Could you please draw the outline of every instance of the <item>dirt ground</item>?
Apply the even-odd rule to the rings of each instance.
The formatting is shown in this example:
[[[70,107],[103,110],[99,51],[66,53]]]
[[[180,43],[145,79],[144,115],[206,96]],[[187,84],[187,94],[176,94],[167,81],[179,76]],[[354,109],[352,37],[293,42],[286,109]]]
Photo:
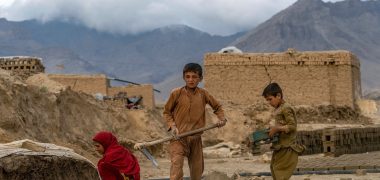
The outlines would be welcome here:
[[[74,149],[76,153],[80,154],[96,164],[100,156],[93,150],[91,137],[96,133],[103,130],[114,132],[122,144],[132,149],[134,143],[153,140],[168,136],[162,116],[162,105],[153,110],[127,110],[114,107],[87,94],[75,92],[68,88],[48,79],[46,75],[42,74],[35,75],[25,81],[9,75],[6,71],[0,70],[0,143],[5,143],[26,138],[35,141],[47,143],[52,143]],[[247,136],[255,129],[265,127],[270,124],[271,109],[265,104],[257,104],[249,106],[244,106],[223,102],[228,122],[225,127],[207,132],[203,135],[204,146],[209,147],[222,142],[227,142],[242,149],[242,152],[229,157],[205,158],[205,175],[214,171],[222,172],[231,177],[237,172],[269,172],[269,164],[263,160],[261,156],[252,156],[244,153],[244,142]],[[347,107],[321,106],[316,107],[300,106],[296,109],[299,123],[299,130],[321,128],[329,126],[357,126],[373,124],[380,124],[376,114],[369,118]],[[155,169],[140,152],[135,152],[141,164],[141,173],[144,178],[156,178],[168,176],[170,165],[167,152],[167,143],[149,148],[160,164],[160,169]],[[311,175],[294,176],[294,179],[328,179],[345,178],[346,175],[331,176]],[[348,178],[357,179],[364,177],[368,179],[376,179],[380,177],[373,174],[368,174],[364,176],[348,175]],[[206,115],[208,123],[217,122],[216,118],[209,108]],[[186,176],[188,174],[187,168],[184,167]]]
[[[206,177],[214,172],[218,172],[225,175],[229,179],[252,180],[271,180],[274,178],[267,176],[238,176],[235,174],[250,172],[248,173],[270,172],[269,163],[263,163],[260,156],[255,156],[253,157],[225,158],[215,159],[205,159],[205,167],[204,176]],[[319,175],[315,174],[301,175],[293,175],[291,180],[375,180],[380,179],[380,173],[367,173],[363,175],[361,174],[347,174]],[[163,179],[168,178],[169,172],[170,162],[169,160],[160,158],[158,161],[160,165],[159,169],[153,167],[151,163],[144,160],[139,163],[141,163],[143,178],[146,179]],[[188,165],[185,162],[184,172],[185,176],[189,176]],[[303,156],[299,159],[305,159],[322,155],[312,155],[308,156]]]
[[[249,173],[255,174],[256,173],[270,172],[270,152],[268,156],[264,155],[256,155],[254,156],[249,153],[245,153],[235,157],[227,158],[205,158],[205,164],[204,177],[211,177],[211,179],[215,179],[225,180],[229,179],[252,180],[272,180],[273,178],[269,176],[243,176],[244,174]],[[291,180],[375,180],[380,179],[380,173],[365,173],[357,172],[359,173],[347,174],[338,174],[320,175],[316,174],[296,175],[292,176]],[[145,158],[139,160],[142,168],[143,179],[167,179],[170,171],[170,162],[169,158],[162,158],[158,157],[157,160],[159,164],[159,168],[155,168],[150,161]],[[336,127],[356,127],[361,126],[356,124],[314,124],[311,128],[309,124],[300,124],[301,128],[303,129],[331,127],[332,125]],[[300,156],[299,159],[305,161],[315,159],[323,159],[326,157],[322,154],[316,154],[314,155],[310,155]],[[186,162],[185,161],[184,172],[185,176],[189,177],[189,170]],[[213,175],[216,171],[220,175],[218,176]],[[219,177],[222,173],[223,178]],[[354,165],[359,166],[359,164],[353,164]],[[380,152],[374,152],[379,154]],[[360,153],[358,157],[360,159]],[[371,162],[371,159],[367,160]],[[205,136],[207,136],[206,132]]]

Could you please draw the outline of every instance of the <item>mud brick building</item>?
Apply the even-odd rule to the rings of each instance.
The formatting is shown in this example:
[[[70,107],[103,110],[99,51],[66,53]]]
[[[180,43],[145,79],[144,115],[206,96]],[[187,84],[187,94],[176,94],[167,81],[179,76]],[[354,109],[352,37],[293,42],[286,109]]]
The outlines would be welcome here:
[[[259,101],[263,101],[261,94],[263,89],[271,82],[278,82],[283,89],[284,93],[284,99],[295,105],[313,105],[328,104],[355,107],[356,100],[361,97],[360,64],[358,58],[352,53],[348,51],[309,51],[299,52],[292,49],[287,50],[289,51],[277,53],[210,53],[206,54],[204,59],[205,73],[205,88],[218,99],[229,101],[239,104],[251,104]]]
[[[121,92],[126,92],[128,97],[135,96],[142,96],[141,105],[149,109],[151,109],[155,107],[154,97],[153,86],[149,84],[145,85],[135,85],[123,86],[111,87],[109,79],[103,74],[86,75],[68,74],[49,74],[48,76],[49,78],[58,82],[64,85],[69,86],[72,90],[76,91],[80,91],[89,94],[94,95],[98,93],[108,96],[113,96]]]
[[[89,94],[93,94],[100,93],[104,95],[108,95],[108,88],[110,85],[109,81],[106,77],[106,76],[102,74],[88,75],[66,74],[49,74],[48,76],[49,78],[62,84],[68,86],[70,86],[71,89],[75,91],[81,91]]]
[[[119,93],[120,92],[127,92],[128,97],[135,96],[140,96],[144,97],[141,100],[142,105],[143,105],[148,108],[151,109],[154,107],[155,107],[154,95],[153,89],[153,85],[149,84],[145,84],[141,85],[134,85],[124,86],[110,87],[108,90],[108,94],[109,96],[113,96]]]
[[[11,71],[11,74],[19,76],[23,78],[26,78],[34,74],[41,73],[43,73],[45,69],[40,58],[35,57],[23,56],[13,56],[9,57],[0,57],[0,68],[4,70]]]

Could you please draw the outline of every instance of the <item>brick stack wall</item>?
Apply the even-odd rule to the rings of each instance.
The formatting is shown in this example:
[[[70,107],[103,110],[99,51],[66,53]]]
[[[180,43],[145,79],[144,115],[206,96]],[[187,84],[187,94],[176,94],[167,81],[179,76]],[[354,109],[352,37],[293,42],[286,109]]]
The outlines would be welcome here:
[[[322,141],[323,141],[324,152],[326,155],[337,156],[344,154],[352,154],[368,152],[375,151],[380,151],[380,127],[369,127],[367,128],[361,128],[339,129],[325,129],[323,135]]]
[[[307,148],[303,155],[314,154],[323,153],[328,156],[339,156],[345,154],[351,154],[362,153],[380,150],[380,127],[364,127],[360,128],[327,128],[322,130],[304,131],[299,131],[297,135],[297,142],[306,146]]]
[[[13,57],[0,57],[0,68],[4,70],[11,71],[11,74],[14,75],[20,76],[21,78],[25,79],[34,74],[41,73],[43,73],[45,69],[40,58],[35,57],[21,56],[15,56]]]
[[[284,93],[284,99],[295,105],[313,105],[330,104],[334,105],[355,107],[355,101],[361,96],[360,73],[360,67],[359,60],[351,53],[347,51],[338,51],[304,52],[291,51],[280,53],[252,53],[230,54],[212,53],[206,54],[204,59],[205,73],[205,88],[218,99],[225,101],[231,101],[238,104],[251,104],[259,101],[263,101],[261,94],[263,89],[271,82],[278,82],[283,89]]]

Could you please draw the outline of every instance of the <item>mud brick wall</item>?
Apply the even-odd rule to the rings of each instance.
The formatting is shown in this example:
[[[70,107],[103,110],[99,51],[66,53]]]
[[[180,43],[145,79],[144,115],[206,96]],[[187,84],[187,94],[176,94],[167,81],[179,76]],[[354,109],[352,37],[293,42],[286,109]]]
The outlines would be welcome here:
[[[136,96],[141,96],[143,97],[141,101],[141,103],[145,108],[152,109],[155,107],[154,97],[153,86],[149,84],[145,84],[147,85],[140,85],[126,86],[114,87],[110,87],[108,90],[108,94],[109,96],[113,96],[119,93],[120,92],[125,92],[127,93],[127,97]]]
[[[48,76],[49,78],[67,86],[70,86],[72,90],[77,91],[78,91],[93,95],[97,93],[101,93],[103,95],[108,95],[108,88],[110,85],[109,81],[106,76],[102,74],[96,75],[80,75],[60,74],[49,74]]]
[[[259,101],[263,101],[261,94],[263,89],[271,82],[278,82],[283,89],[284,93],[284,99],[295,105],[313,105],[328,104],[355,107],[355,102],[361,95],[360,68],[359,61],[355,55],[347,51],[331,51],[299,52],[291,50],[281,53],[250,53],[232,54],[210,53],[206,54],[204,58],[205,74],[204,78],[205,84],[205,88],[218,99],[226,101],[231,101],[238,104],[251,104]]]
[[[45,67],[43,66],[41,58],[24,56],[15,56],[13,57],[0,57],[0,68],[4,70],[11,71],[12,76],[13,75],[17,75],[24,79],[25,79],[34,74],[40,73],[44,73]]]

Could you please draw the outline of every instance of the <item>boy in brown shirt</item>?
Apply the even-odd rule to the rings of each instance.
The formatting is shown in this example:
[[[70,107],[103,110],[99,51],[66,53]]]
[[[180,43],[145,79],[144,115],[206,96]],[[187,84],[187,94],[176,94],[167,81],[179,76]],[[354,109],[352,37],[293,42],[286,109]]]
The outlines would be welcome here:
[[[270,83],[264,90],[262,94],[267,101],[271,106],[275,108],[274,112],[275,126],[271,127],[269,131],[269,136],[272,137],[278,133],[279,135],[279,141],[272,144],[273,153],[270,167],[272,176],[274,180],[288,180],[291,176],[297,165],[298,161],[298,154],[303,151],[301,146],[296,144],[297,123],[295,113],[292,107],[287,103],[283,99],[282,88],[276,83]]]
[[[163,114],[169,128],[169,131],[175,136],[186,132],[204,127],[206,123],[205,120],[205,107],[207,103],[212,107],[219,120],[219,127],[225,126],[226,122],[221,104],[204,89],[197,86],[202,80],[202,67],[196,63],[189,63],[184,66],[183,73],[183,78],[185,82],[185,86],[184,87],[173,89],[165,106]],[[170,180],[183,180],[183,168],[184,158],[187,157],[190,170],[190,174],[191,180],[200,180],[203,173],[204,167],[201,133],[194,135],[185,137],[170,142],[169,151],[171,158]]]

